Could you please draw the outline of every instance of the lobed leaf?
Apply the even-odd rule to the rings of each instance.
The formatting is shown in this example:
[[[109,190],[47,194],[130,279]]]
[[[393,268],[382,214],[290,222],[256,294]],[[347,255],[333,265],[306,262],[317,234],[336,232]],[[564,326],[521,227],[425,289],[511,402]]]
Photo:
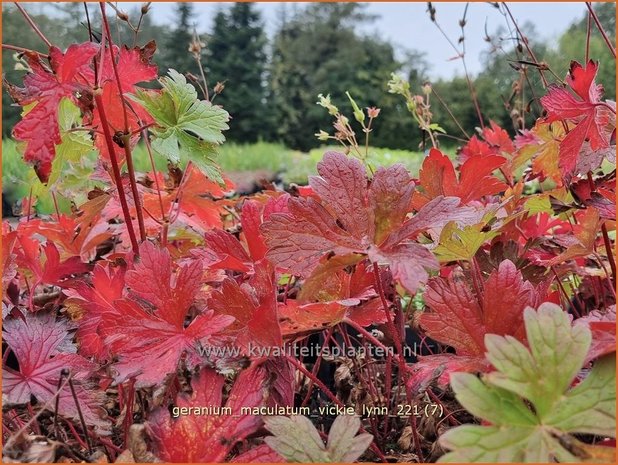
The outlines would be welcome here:
[[[475,376],[464,373],[453,374],[451,385],[460,404],[480,419],[490,422],[491,426],[465,425],[448,431],[440,437],[440,445],[451,450],[439,460],[445,462],[514,462],[584,461],[590,454],[583,448],[568,446],[576,441],[570,434],[584,433],[614,437],[615,433],[615,359],[613,355],[599,359],[583,381],[574,388],[569,388],[583,366],[591,340],[590,330],[584,325],[572,326],[568,315],[554,304],[543,303],[537,311],[527,308],[524,317],[529,348],[510,336],[487,335],[485,339],[488,358],[497,370],[479,379]]]

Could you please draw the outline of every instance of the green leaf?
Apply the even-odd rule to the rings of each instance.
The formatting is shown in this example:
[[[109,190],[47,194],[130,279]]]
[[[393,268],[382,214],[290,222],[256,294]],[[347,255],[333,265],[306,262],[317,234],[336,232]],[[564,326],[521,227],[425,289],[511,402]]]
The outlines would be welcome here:
[[[478,250],[486,241],[491,239],[497,235],[499,231],[483,231],[485,224],[470,225],[460,229],[455,221],[446,224],[441,233],[439,244],[434,251],[439,260],[445,262],[461,260],[468,261],[472,259]]]
[[[52,169],[47,184],[41,183],[33,168],[28,171],[26,181],[31,187],[33,196],[39,198],[46,198],[52,191],[71,199],[76,203],[81,203],[86,200],[86,196],[80,197],[81,193],[88,192],[95,183],[88,181],[97,161],[94,156],[94,147],[93,142],[87,130],[72,130],[81,126],[81,114],[79,109],[69,98],[63,98],[60,102],[58,108],[58,121],[61,137],[61,143],[56,146],[56,156],[52,163]],[[23,151],[26,146],[18,144],[18,150]]]
[[[307,463],[329,463],[354,462],[366,451],[373,439],[372,435],[365,433],[357,435],[361,425],[360,419],[353,415],[339,415],[331,427],[326,447],[317,430],[310,420],[303,416],[294,416],[288,417],[282,416],[264,417],[265,427],[274,435],[264,438],[265,442],[280,455],[290,462]]]
[[[438,132],[445,134],[446,134],[446,131],[437,123],[432,123],[428,125],[428,128],[433,131]]]
[[[191,161],[208,177],[223,184],[220,172],[213,159],[217,154],[217,146],[225,141],[222,131],[229,129],[229,114],[220,107],[199,99],[195,88],[187,82],[185,77],[171,68],[168,76],[160,79],[163,89],[160,93],[140,89],[131,98],[141,104],[150,114],[156,122],[156,126],[151,129],[153,135],[152,148],[176,165],[182,162]]]
[[[582,461],[589,459],[586,447],[572,446],[578,442],[572,434],[591,434],[614,437],[616,420],[615,409],[615,354],[598,359],[585,380],[572,389],[571,384],[584,365],[586,355],[591,343],[590,329],[583,325],[572,326],[568,314],[555,304],[545,303],[537,310],[525,309],[524,318],[529,348],[510,336],[486,335],[485,342],[488,351],[487,357],[497,370],[480,379],[471,374],[455,373],[451,375],[451,385],[460,404],[475,416],[491,423],[491,426],[465,425],[450,430],[440,437],[440,444],[450,451],[439,460],[442,462],[523,462]]]
[[[539,213],[551,213],[554,211],[552,209],[549,195],[543,194],[541,195],[535,195],[531,196],[526,200],[524,208],[531,215]]]

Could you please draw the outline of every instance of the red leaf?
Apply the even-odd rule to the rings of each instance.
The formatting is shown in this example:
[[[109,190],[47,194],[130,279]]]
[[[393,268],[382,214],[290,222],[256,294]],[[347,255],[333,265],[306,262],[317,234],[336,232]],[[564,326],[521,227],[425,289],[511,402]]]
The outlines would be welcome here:
[[[169,462],[200,463],[223,462],[236,444],[257,430],[261,424],[260,416],[242,413],[241,409],[259,407],[263,405],[267,396],[265,381],[267,374],[265,368],[253,366],[242,372],[235,381],[224,406],[230,409],[227,413],[215,413],[203,415],[183,415],[175,419],[171,417],[168,408],[160,408],[151,415],[146,425],[150,436],[153,441],[154,451],[161,460]],[[203,369],[191,383],[193,391],[192,395],[179,394],[174,405],[179,408],[194,408],[201,409],[205,407],[215,408],[223,406],[223,389],[226,379],[211,369]]]
[[[159,213],[163,204],[163,212],[173,211],[177,216],[175,223],[186,225],[200,232],[222,227],[222,216],[227,214],[226,206],[230,203],[223,198],[226,191],[231,189],[232,185],[227,179],[225,188],[208,179],[199,169],[192,169],[186,175],[185,181],[179,186],[161,192],[161,200],[156,189],[142,189],[144,206],[149,211]],[[159,178],[160,186],[165,182],[161,173],[151,173],[150,176]],[[121,215],[120,203],[116,205],[113,215]],[[158,232],[160,226],[152,221],[153,228]]]
[[[265,256],[267,249],[259,229],[262,223],[262,207],[257,201],[248,199],[243,202],[241,217],[241,225],[243,233],[243,236],[246,242],[251,256],[255,261],[263,259]]]
[[[376,244],[380,243],[390,234],[401,227],[407,216],[414,189],[414,185],[411,181],[409,174],[403,165],[395,165],[389,168],[380,167],[373,176],[368,194],[370,206],[373,211],[376,230],[374,240]]]
[[[242,237],[244,244],[232,234],[222,230],[214,229],[205,233],[205,239],[208,250],[200,252],[209,268],[222,269],[244,272],[253,271],[254,264],[264,258],[267,250],[260,229],[262,222],[275,212],[287,211],[287,202],[290,196],[286,193],[277,197],[271,197],[264,205],[257,201],[248,199],[243,202],[241,217]]]
[[[616,351],[616,308],[613,304],[607,311],[603,312],[599,310],[594,310],[584,317],[575,320],[575,325],[582,324],[587,325],[590,329],[592,333],[592,343],[586,358],[588,362],[602,356]]]
[[[286,463],[286,460],[273,450],[266,444],[261,444],[233,458],[229,463]]]
[[[4,232],[3,229],[2,240],[2,294],[5,295],[7,289],[12,280],[16,277],[18,268],[16,260],[17,255],[13,253],[15,245],[17,241],[17,231]]]
[[[603,129],[604,121],[599,116],[599,104],[602,91],[602,87],[595,84],[598,67],[598,63],[590,60],[585,67],[575,61],[571,62],[570,70],[566,80],[574,94],[563,88],[556,86],[551,86],[547,95],[541,98],[541,102],[548,113],[546,121],[550,122],[569,120],[576,123],[576,127],[567,134],[560,144],[560,160],[559,165],[564,175],[573,173],[578,163],[580,152],[585,141],[588,141],[592,150],[609,147],[609,141]]]
[[[47,410],[53,410],[55,406],[54,397],[58,389],[58,382],[63,368],[70,371],[81,411],[87,424],[94,426],[104,434],[109,434],[110,423],[103,419],[102,394],[86,385],[90,374],[99,367],[76,353],[75,348],[71,341],[71,336],[68,332],[68,324],[64,321],[57,321],[52,314],[26,314],[23,318],[8,319],[3,322],[3,338],[13,352],[19,364],[19,371],[4,366],[3,371],[3,394],[9,404],[25,404],[30,402],[30,396],[34,396],[41,405],[46,405]],[[67,382],[59,396],[59,414],[79,421],[78,409]]]
[[[416,192],[413,199],[414,209],[418,209],[429,201],[439,196],[452,196],[460,198],[462,204],[504,191],[508,187],[502,181],[490,175],[507,161],[503,157],[494,155],[479,157],[470,157],[460,166],[460,175],[458,180],[451,160],[437,149],[431,149],[429,156],[425,158],[419,175],[420,185],[424,192]]]
[[[62,287],[69,285],[71,281],[66,278],[73,274],[85,273],[89,268],[87,264],[82,263],[80,257],[71,257],[63,261],[60,260],[60,255],[55,245],[50,242],[41,246],[38,240],[22,235],[19,238],[20,248],[16,249],[17,261],[20,267],[25,268],[34,274],[35,279],[32,285],[31,293],[41,283],[56,285]]]
[[[208,344],[209,337],[230,325],[233,320],[230,316],[215,315],[212,311],[201,313],[185,328],[186,317],[201,287],[202,269],[201,263],[195,262],[182,266],[175,274],[172,269],[172,262],[168,249],[159,249],[149,242],[143,242],[140,247],[140,261],[134,269],[126,273],[126,282],[132,293],[150,304],[154,309],[150,313],[136,302],[124,300],[115,300],[113,307],[101,306],[101,322],[99,327],[105,343],[112,353],[119,356],[119,361],[115,365],[117,383],[131,377],[137,378],[136,387],[148,386],[159,383],[169,374],[175,372],[179,361],[185,356],[187,366],[193,366],[199,358],[197,347],[198,343]]]
[[[369,249],[368,254],[371,261],[376,263],[389,265],[394,279],[402,284],[405,288],[411,292],[415,292],[421,284],[425,283],[428,277],[427,270],[434,270],[438,269],[439,265],[433,254],[426,248],[419,244],[409,242],[405,243],[400,243],[391,247],[385,247],[379,248],[373,247]]]
[[[155,79],[157,75],[157,66],[150,63],[154,50],[154,41],[141,48],[137,47],[130,49],[125,46],[120,49],[114,46],[114,57],[122,90],[123,96],[134,92],[138,83]],[[101,97],[105,107],[106,119],[113,132],[119,131],[124,132],[125,124],[123,105],[111,60],[111,54],[106,52],[101,88]],[[127,117],[128,131],[133,132],[139,129],[141,120],[142,124],[147,124],[153,120],[148,113],[137,102],[131,101],[126,113]],[[110,160],[109,151],[101,131],[95,133],[95,144],[104,158]],[[98,109],[95,109],[91,123],[92,127],[100,127],[101,121]],[[114,148],[119,161],[124,159],[124,150],[121,146],[116,144]],[[132,139],[132,143],[138,142],[139,132]]]
[[[89,88],[92,76],[91,61],[99,48],[95,43],[88,42],[71,45],[64,54],[56,47],[50,47],[50,69],[45,66],[38,55],[25,55],[32,70],[24,79],[24,88],[17,91],[18,103],[23,106],[36,102],[35,106],[13,127],[13,135],[17,140],[27,142],[23,158],[33,165],[41,182],[47,182],[51,169],[52,162],[55,157],[55,146],[61,142],[58,121],[58,105],[64,96],[76,102],[75,92]]]
[[[205,244],[211,257],[208,264],[212,268],[224,269],[242,272],[246,272],[251,270],[253,266],[252,260],[236,237],[226,231],[218,229],[214,229],[205,233]]]
[[[489,143],[498,155],[503,154],[511,155],[515,151],[515,147],[507,131],[501,128],[498,124],[493,121],[490,121],[490,127],[485,127],[482,133],[483,137],[487,143]]]
[[[313,190],[322,200],[328,210],[334,213],[334,217],[338,219],[343,230],[356,239],[361,240],[365,237],[372,237],[374,233],[373,211],[369,209],[368,194],[367,186],[368,182],[365,169],[360,162],[337,152],[326,152],[323,158],[317,165],[318,176],[311,177],[309,183]],[[410,184],[411,180],[408,175],[407,183]]]
[[[157,248],[153,243],[146,241],[140,245],[140,261],[136,264],[134,270],[126,272],[126,283],[133,293],[152,304],[156,308],[157,314],[178,328],[182,328],[187,312],[202,285],[202,265],[197,261],[179,268],[178,272],[174,273],[172,269],[173,262],[167,249]]]
[[[412,365],[412,372],[406,383],[408,389],[414,394],[424,391],[431,384],[435,381],[438,386],[445,387],[449,384],[451,374],[457,372],[487,372],[491,370],[491,365],[485,358],[477,356],[464,356],[445,353],[428,356],[419,356],[417,362]]]
[[[235,336],[235,345],[246,350],[251,345],[258,347],[279,347],[283,344],[277,314],[275,274],[267,261],[263,260],[256,265],[254,274],[248,282],[240,285],[233,279],[227,278],[222,284],[221,288],[213,292],[208,302],[208,307],[214,310],[217,315],[231,315],[235,320],[225,333]]]
[[[302,304],[296,300],[291,299],[286,302],[279,305],[279,318],[282,334],[285,336],[303,336],[335,325],[343,321],[349,308],[337,302],[314,303]]]
[[[263,366],[269,374],[269,381],[270,385],[269,394],[267,401],[268,406],[294,406],[296,378],[296,369],[289,360],[283,357],[272,357],[265,361]]]
[[[523,312],[527,306],[535,307],[543,301],[544,295],[540,295],[545,287],[540,284],[539,291],[528,281],[524,281],[521,274],[510,260],[504,260],[497,269],[492,273],[484,284],[481,297],[475,295],[464,282],[450,278],[440,278],[430,281],[425,297],[427,305],[433,311],[423,313],[420,318],[420,324],[425,329],[428,336],[442,343],[452,346],[459,355],[484,357],[485,350],[484,341],[485,334],[511,335],[520,339],[524,339]]]
[[[471,157],[484,157],[492,155],[495,155],[495,150],[486,142],[482,141],[475,135],[470,138],[467,144],[463,147],[459,153],[459,161],[462,163],[469,159]]]
[[[386,322],[386,317],[381,302],[374,288],[374,276],[372,270],[367,268],[365,262],[360,262],[354,257],[334,257],[319,264],[313,274],[305,280],[296,300],[301,304],[322,302],[323,303],[337,303],[347,307],[346,316],[363,326]],[[339,322],[341,309],[333,306],[336,311],[336,317],[330,320],[333,324]],[[329,318],[324,315],[318,319],[317,325],[321,327],[323,323],[329,322]],[[348,270],[350,266],[356,264],[353,271]]]
[[[39,234],[59,247],[63,253],[63,256],[80,256],[84,261],[88,261],[96,255],[96,248],[103,242],[111,237],[112,233],[110,225],[106,222],[99,222],[99,215],[95,213],[94,217],[86,218],[77,217],[61,214],[56,221],[49,219],[44,220],[37,219],[24,223],[23,230]]]
[[[100,328],[105,344],[109,346],[111,352],[120,358],[114,366],[116,371],[115,382],[120,383],[132,377],[136,379],[136,387],[146,387],[161,383],[169,375],[176,372],[179,361],[184,357],[187,367],[191,368],[201,361],[197,347],[198,343],[208,344],[210,336],[220,332],[232,323],[233,318],[223,315],[215,316],[213,311],[200,314],[185,328],[170,321],[163,315],[149,313],[135,302],[119,300],[115,303],[116,311],[103,313]]]
[[[91,286],[80,280],[76,282],[73,288],[63,291],[69,298],[64,302],[67,308],[72,309],[77,305],[84,313],[78,321],[78,329],[76,335],[79,342],[80,353],[85,356],[92,356],[99,360],[104,359],[109,356],[109,349],[104,343],[103,339],[97,330],[104,312],[115,312],[115,301],[123,297],[125,281],[124,277],[125,273],[123,268],[113,268],[109,266],[105,267],[99,263],[94,268]]]
[[[268,250],[267,257],[282,269],[304,277],[309,276],[324,256],[368,256],[373,261],[382,265],[390,265],[400,282],[411,292],[415,292],[418,284],[427,280],[427,270],[437,269],[437,262],[424,247],[411,241],[421,232],[430,229],[439,232],[446,222],[479,216],[473,209],[459,207],[459,199],[438,197],[411,219],[405,220],[409,207],[409,200],[412,190],[412,180],[400,164],[379,170],[372,180],[367,179],[365,170],[359,161],[337,152],[327,152],[319,165],[318,172],[322,175],[309,180],[313,189],[319,196],[319,200],[312,198],[291,198],[288,204],[289,212],[273,214],[262,226]]]

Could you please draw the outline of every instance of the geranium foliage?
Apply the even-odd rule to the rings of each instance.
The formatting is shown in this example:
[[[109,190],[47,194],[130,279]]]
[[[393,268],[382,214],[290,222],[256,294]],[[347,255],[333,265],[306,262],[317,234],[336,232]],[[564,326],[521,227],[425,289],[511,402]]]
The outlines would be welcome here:
[[[22,83],[6,84],[23,117],[12,131],[24,159],[32,165],[33,198],[25,200],[24,217],[3,224],[3,442],[10,457],[20,456],[28,435],[45,438],[70,455],[55,459],[108,462],[116,460],[192,462],[367,461],[419,460],[498,461],[611,460],[614,419],[615,285],[615,103],[605,100],[596,77],[600,62],[572,63],[564,82],[550,83],[539,101],[546,113],[512,131],[489,120],[455,152],[439,146],[443,129],[431,120],[428,98],[411,95],[411,85],[395,77],[388,87],[402,97],[431,144],[416,173],[399,164],[375,167],[357,141],[351,121],[323,95],[318,102],[333,115],[341,151],[326,151],[306,186],[270,186],[243,197],[217,165],[217,150],[234,119],[204,91],[209,84],[181,70],[157,70],[154,42],[141,47],[117,46],[104,21],[101,40],[22,54],[29,69]],[[55,195],[74,191],[72,208],[35,218],[30,212],[37,195],[47,190]],[[167,171],[135,172],[131,153],[138,143],[167,162]],[[374,128],[370,122],[389,109],[363,109],[349,93],[354,118],[368,138]],[[363,353],[316,354],[316,344],[325,349],[363,349]],[[366,407],[388,410],[367,414]],[[292,409],[310,407],[296,416]]]

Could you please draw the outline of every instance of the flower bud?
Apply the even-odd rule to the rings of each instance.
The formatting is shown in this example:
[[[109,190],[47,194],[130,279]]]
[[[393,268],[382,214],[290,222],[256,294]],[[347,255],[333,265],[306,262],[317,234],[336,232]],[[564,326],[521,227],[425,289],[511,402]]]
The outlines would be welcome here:
[[[215,94],[221,94],[225,88],[225,87],[224,83],[218,81],[214,87],[214,90]]]
[[[318,100],[316,103],[324,108],[328,109],[329,114],[334,116],[335,115],[339,112],[338,108],[331,103],[331,99],[329,93],[325,98],[322,93],[318,95]]]
[[[128,22],[129,18],[128,14],[120,10],[117,10],[117,17],[122,21]]]
[[[391,74],[391,79],[388,83],[388,92],[390,93],[404,95],[409,91],[410,86],[408,82],[404,80],[401,76],[394,73]]]
[[[199,57],[201,55],[201,51],[206,45],[206,44],[200,41],[198,36],[194,35],[192,40],[189,45],[188,51],[194,55],[195,57]]]
[[[330,136],[326,131],[322,130],[321,129],[318,133],[314,134],[317,138],[318,140],[323,141],[327,141],[330,137]]]
[[[346,94],[351,103],[353,109],[353,113],[355,118],[358,122],[362,124],[364,121],[365,117],[364,112],[360,109],[355,101],[347,91]]]
[[[377,118],[381,110],[381,109],[374,107],[368,107],[367,110],[368,117],[372,119]]]

